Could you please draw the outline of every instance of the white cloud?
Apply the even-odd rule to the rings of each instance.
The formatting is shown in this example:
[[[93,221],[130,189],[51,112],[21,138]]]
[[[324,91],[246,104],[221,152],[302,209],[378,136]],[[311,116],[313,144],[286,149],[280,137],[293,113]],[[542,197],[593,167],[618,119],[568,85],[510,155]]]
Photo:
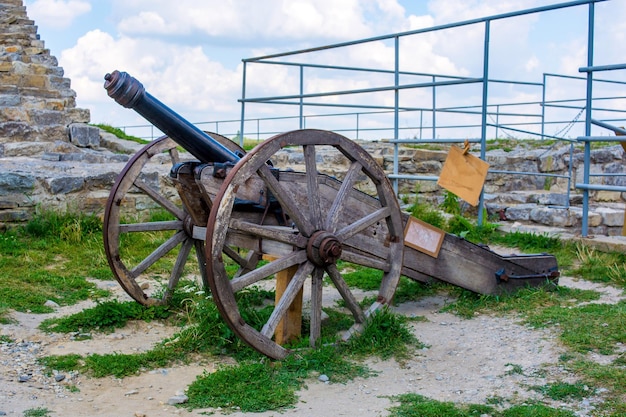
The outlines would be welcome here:
[[[540,63],[539,59],[535,56],[533,55],[531,58],[526,61],[525,70],[528,72],[532,72],[538,68],[540,67]]]
[[[312,42],[353,39],[370,35],[371,31],[363,15],[363,10],[358,0],[319,0],[314,2],[299,0],[268,0],[261,2],[229,2],[213,0],[200,2],[193,0],[137,0],[115,2],[116,15],[125,16],[119,20],[118,30],[125,35],[169,35],[203,37],[207,39],[198,38],[197,42],[209,42],[213,38],[229,41],[251,41],[258,42],[271,41],[281,43],[295,40]],[[393,8],[381,1],[381,5],[388,9]]]
[[[71,26],[75,18],[91,11],[91,5],[88,1],[78,0],[36,0],[31,4],[27,4],[29,17],[34,20],[40,25],[52,28],[61,29],[67,28]]]
[[[82,36],[73,48],[63,51],[60,61],[79,99],[78,105],[98,110],[92,112],[92,122],[105,121],[119,126],[123,122],[111,120],[111,115],[117,115],[121,108],[108,97],[103,87],[105,73],[115,70],[126,71],[140,81],[152,95],[194,122],[224,118],[225,113],[232,114],[239,106],[236,101],[241,89],[241,74],[236,70],[228,70],[219,63],[208,58],[199,47],[188,47],[151,40],[140,41],[126,37],[115,39],[110,35],[96,29]],[[123,113],[124,118],[131,117]]]
[[[79,106],[92,108],[92,120],[119,124],[118,117],[135,113],[114,103],[102,88],[104,74],[115,69],[127,71],[142,81],[151,93],[190,120],[194,121],[238,118],[240,106],[237,100],[241,95],[242,68],[232,63],[236,59],[347,41],[428,27],[528,8],[554,2],[549,0],[429,0],[428,14],[406,0],[267,0],[263,1],[183,0],[110,0],[111,7],[103,17],[117,29],[117,33],[94,30],[82,35],[75,45],[62,53],[59,60],[78,95]],[[564,44],[563,39],[571,40],[569,33],[551,43],[532,32],[541,25],[550,25],[531,16],[492,23],[490,74],[495,78],[540,81],[540,72],[545,70],[571,72],[584,64],[584,39]],[[484,43],[484,25],[479,24],[457,29],[406,37],[401,40],[400,70],[477,77],[482,76],[482,59]],[[333,65],[393,69],[394,58],[393,40],[372,42],[338,50],[326,50],[295,58],[299,61]],[[258,97],[297,94],[299,90],[298,68],[251,65],[247,69],[247,97]],[[394,75],[352,74],[333,75],[328,71],[306,69],[305,92],[336,91],[392,84]],[[619,55],[619,49],[609,40],[625,36],[619,13],[610,13],[610,23],[595,27],[598,33],[607,32],[603,55]],[[402,105],[427,106],[432,100],[428,89],[401,91]],[[475,100],[475,91],[460,86],[438,89],[438,100],[446,100],[446,94],[458,100]],[[357,95],[334,97],[333,102],[361,102],[369,104],[390,104],[391,93],[378,99]],[[256,112],[267,114],[296,111],[298,106],[265,106],[247,105],[247,115]],[[56,5],[56,9],[90,5],[85,1],[37,0],[29,9],[29,15],[34,5]],[[598,11],[605,7],[616,8],[618,1],[597,4]],[[36,16],[37,22],[44,26],[51,24]],[[411,77],[403,77],[402,83],[413,82]],[[560,23],[550,26],[556,30],[563,27]],[[105,27],[96,20],[92,27]],[[310,106],[306,112],[316,112],[317,108]],[[411,7],[421,12],[407,13]],[[540,51],[532,42],[540,41]],[[93,3],[95,9],[104,3]]]

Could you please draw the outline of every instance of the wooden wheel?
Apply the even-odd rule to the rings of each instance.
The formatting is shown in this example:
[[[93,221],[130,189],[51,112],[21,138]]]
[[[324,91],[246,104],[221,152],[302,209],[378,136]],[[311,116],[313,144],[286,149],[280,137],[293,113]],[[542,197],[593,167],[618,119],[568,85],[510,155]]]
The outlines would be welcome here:
[[[111,191],[105,208],[103,229],[105,252],[112,271],[119,284],[133,299],[144,305],[166,304],[170,299],[191,253],[195,249],[201,276],[205,275],[204,241],[193,237],[194,227],[206,225],[209,208],[192,181],[181,183],[169,177],[169,168],[182,163],[175,141],[165,136],[151,142],[134,155],[120,173]],[[162,275],[169,271],[169,279],[161,295],[156,295],[154,291],[148,291],[149,286],[140,282],[145,278]],[[244,153],[240,147],[228,139],[213,133],[208,134],[234,152]],[[153,217],[138,214],[140,208],[147,208]],[[148,162],[156,162],[160,169]],[[176,187],[178,194],[174,190],[167,185]]]
[[[234,166],[226,178],[213,203],[207,226],[207,277],[216,303],[223,317],[236,334],[255,349],[272,358],[282,359],[290,352],[272,340],[276,327],[302,288],[310,286],[310,344],[314,346],[320,336],[323,298],[323,277],[327,275],[351,313],[354,323],[344,337],[359,331],[367,317],[383,305],[391,301],[399,279],[403,252],[403,231],[400,208],[390,183],[383,170],[365,150],[347,138],[331,132],[315,130],[301,130],[276,136],[259,145]],[[290,268],[295,269],[295,274],[282,295],[276,302],[271,316],[261,328],[254,328],[242,318],[236,295],[238,291],[266,282],[278,272]],[[339,260],[378,269],[383,272],[377,300],[372,304],[363,308],[342,277],[342,272],[337,264]],[[273,169],[267,162],[280,150],[289,147],[289,152],[302,151],[303,172]],[[257,256],[268,253],[276,260],[259,267],[253,266],[232,276],[228,274],[225,265],[231,257],[238,265],[245,265],[247,261],[238,254],[242,248]],[[343,181],[318,173],[317,158],[321,148],[333,150],[333,164],[345,164],[346,170]],[[257,201],[267,209],[260,214],[241,208],[242,202]],[[372,196],[357,190],[363,183],[370,185]]]

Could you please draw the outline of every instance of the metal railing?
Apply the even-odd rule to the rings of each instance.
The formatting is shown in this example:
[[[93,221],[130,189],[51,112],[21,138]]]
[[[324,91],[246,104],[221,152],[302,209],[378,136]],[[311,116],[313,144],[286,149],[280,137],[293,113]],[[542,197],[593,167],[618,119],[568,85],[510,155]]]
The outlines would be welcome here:
[[[575,184],[575,188],[583,190],[583,235],[587,235],[587,221],[589,205],[589,191],[600,189],[619,190],[613,186],[590,184],[590,143],[597,140],[610,141],[618,139],[607,136],[591,136],[591,125],[605,127],[614,132],[621,132],[614,124],[626,121],[626,104],[623,109],[604,105],[614,101],[626,102],[626,94],[592,95],[592,83],[613,83],[621,86],[626,85],[626,80],[593,79],[594,72],[622,70],[624,65],[593,66],[595,4],[608,0],[577,0],[427,28],[307,49],[243,59],[243,71],[240,119],[196,123],[199,127],[230,137],[263,139],[290,130],[314,127],[335,131],[356,139],[388,139],[394,148],[393,172],[389,175],[397,192],[399,180],[436,181],[436,176],[403,175],[399,173],[398,153],[400,144],[461,143],[467,140],[480,144],[480,158],[485,159],[487,135],[497,138],[501,136],[559,140],[570,146],[568,174],[490,170],[492,174],[543,176],[567,179],[567,204],[573,176],[573,150],[576,143],[584,143],[584,182]],[[496,21],[527,15],[584,6],[588,7],[588,38],[586,67],[579,69],[587,76],[578,76],[544,73],[541,80],[536,82],[495,79],[490,76],[490,50],[491,24]],[[401,40],[445,30],[476,25],[483,27],[482,52],[482,72],[474,76],[459,76],[401,70],[400,64]],[[341,51],[346,48],[371,44],[378,42],[388,42],[394,51],[392,68],[372,68],[320,63],[313,54]],[[255,66],[295,72],[295,91],[277,95],[253,95],[249,92]],[[322,91],[305,91],[306,82],[317,72],[331,73],[340,78],[356,78],[365,75],[386,80],[368,88],[336,89],[328,88]],[[536,89],[541,98],[533,101],[494,102],[488,92],[498,86]],[[441,98],[449,89],[473,88],[479,97],[473,103],[447,104]],[[549,98],[557,80],[561,82],[584,83],[585,93],[580,96]],[[266,104],[286,108],[281,116],[249,117],[250,109],[267,108]],[[427,104],[417,105],[405,97],[420,94],[427,99]],[[584,136],[567,137],[571,130],[583,126]],[[481,194],[478,209],[478,223],[482,223],[484,200]],[[592,112],[606,114],[601,120],[591,119]],[[123,130],[128,131],[141,126],[125,126]],[[384,95],[388,102],[381,102],[379,95]],[[564,117],[562,111],[573,113]],[[558,110],[558,116],[551,114]]]

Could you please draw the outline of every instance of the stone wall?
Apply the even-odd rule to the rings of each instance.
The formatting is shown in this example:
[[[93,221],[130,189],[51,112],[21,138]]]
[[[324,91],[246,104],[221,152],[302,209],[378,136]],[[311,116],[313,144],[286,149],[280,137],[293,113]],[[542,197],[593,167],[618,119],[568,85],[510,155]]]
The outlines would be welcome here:
[[[69,79],[64,77],[64,72],[38,35],[36,25],[28,17],[22,0],[0,0],[0,222],[27,219],[36,205],[47,205],[50,199],[60,202],[58,197],[43,198],[38,190],[41,184],[48,194],[69,193],[77,187],[78,179],[73,180],[74,185],[66,184],[59,186],[56,180],[52,179],[53,173],[68,169],[59,163],[62,158],[87,159],[85,148],[99,147],[99,130],[87,125],[90,111],[76,107],[76,94],[71,88]]]
[[[58,142],[69,142],[68,128],[73,123],[89,123],[89,110],[76,108],[75,93],[70,87],[70,80],[64,77],[64,72],[38,35],[34,22],[29,20],[22,0],[1,0],[0,5],[0,155],[4,157],[34,155],[53,150]]]

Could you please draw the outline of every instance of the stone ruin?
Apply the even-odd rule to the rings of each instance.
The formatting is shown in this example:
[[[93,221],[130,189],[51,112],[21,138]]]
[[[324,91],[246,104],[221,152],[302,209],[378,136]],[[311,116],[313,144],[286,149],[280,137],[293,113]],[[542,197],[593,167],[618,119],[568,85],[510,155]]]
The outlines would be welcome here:
[[[141,145],[119,139],[89,124],[89,110],[76,108],[76,96],[58,63],[39,37],[34,22],[29,19],[22,0],[0,0],[0,230],[7,225],[28,220],[38,208],[78,211],[101,215],[115,178],[132,155],[140,149]],[[488,214],[510,222],[526,222],[566,228],[575,233],[580,231],[581,217],[581,196],[573,187],[582,177],[582,154],[577,149],[573,159],[573,171],[570,197],[568,202],[567,183],[561,178],[546,182],[546,177],[529,175],[514,177],[501,174],[490,174],[485,185],[485,200]],[[520,171],[566,175],[568,171],[569,145],[552,147],[520,147],[508,152],[497,150],[488,152],[486,158],[493,170]],[[592,193],[593,199],[589,218],[590,234],[619,235],[622,231],[625,196],[617,192],[596,191]],[[399,165],[401,174],[438,176],[447,152],[408,148],[400,149]],[[592,151],[592,172],[624,172],[624,150],[618,145]],[[419,200],[436,204],[442,200],[442,190],[433,181],[400,181],[399,193],[411,195],[419,188]],[[361,143],[379,162],[389,174],[393,169],[392,146],[383,142]],[[156,163],[146,174],[151,183],[159,187],[167,187],[168,164]],[[286,150],[276,157],[278,165],[297,166],[300,160]],[[331,160],[320,163],[322,171],[341,177],[346,167],[335,167]],[[138,211],[152,207],[150,202],[138,198],[135,205]],[[626,185],[626,177],[617,177],[611,185]]]
[[[88,174],[92,169],[85,164],[117,161],[121,159],[100,149],[100,130],[87,124],[90,120],[89,110],[76,107],[76,94],[71,88],[69,79],[64,77],[64,72],[38,35],[34,21],[30,20],[22,0],[1,0],[0,8],[0,223],[27,220],[37,206],[54,207],[66,205],[69,195],[94,185]],[[100,183],[110,187],[115,176],[109,175]],[[85,209],[89,201],[81,201],[76,204],[76,209]],[[77,161],[83,164],[83,168],[78,167]]]

